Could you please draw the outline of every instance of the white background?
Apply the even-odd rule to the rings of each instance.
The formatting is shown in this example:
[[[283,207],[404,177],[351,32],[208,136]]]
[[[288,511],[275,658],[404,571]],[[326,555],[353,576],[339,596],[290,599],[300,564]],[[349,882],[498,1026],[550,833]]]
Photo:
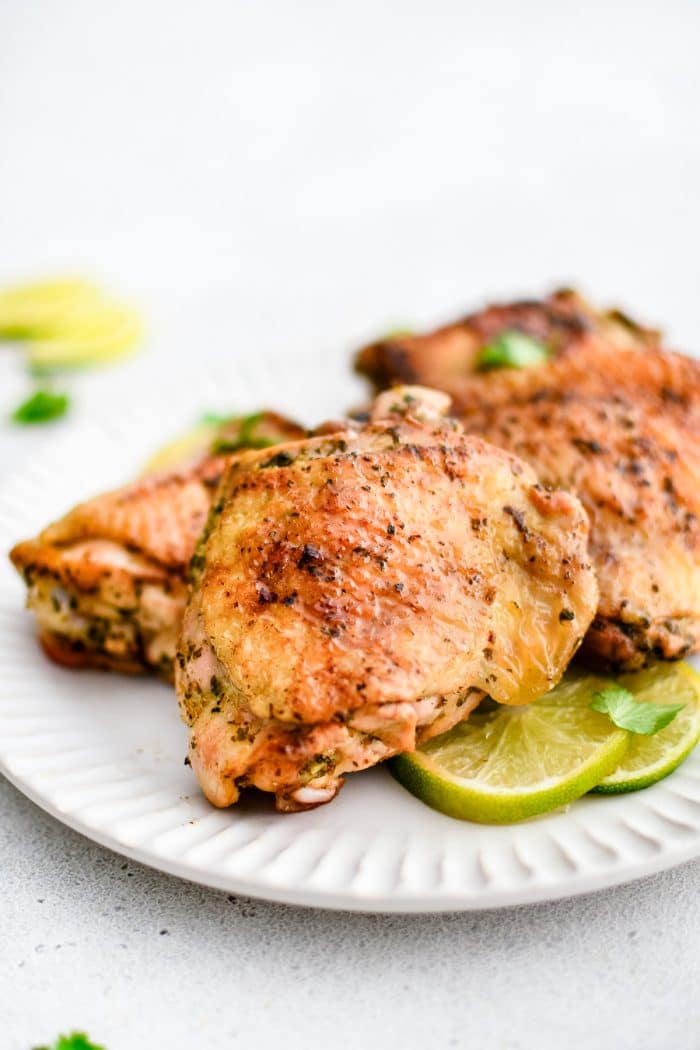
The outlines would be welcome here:
[[[0,353],[0,477],[82,418],[119,412],[121,400],[137,397],[163,417],[163,433],[178,427],[162,394],[164,377],[192,388],[193,417],[203,408],[197,388],[220,370],[275,348],[311,371],[385,328],[434,322],[501,295],[540,293],[563,281],[664,325],[673,344],[690,351],[700,345],[697,253],[700,240],[700,6],[693,2],[388,2],[120,2],[0,0],[0,281],[73,271],[99,277],[143,306],[151,331],[145,352],[120,368],[70,380],[76,408],[67,422],[28,433],[3,422],[12,404],[30,388],[17,354]],[[698,1050],[699,865],[586,900],[472,917],[396,918],[335,916],[237,901],[158,876],[92,846],[48,819],[5,784],[0,791],[0,1026],[3,1050],[25,1050],[67,1028],[85,1026],[110,1049],[339,1046],[449,1046],[511,1050],[594,1047],[598,1050]],[[235,391],[222,390],[222,407],[235,403]],[[362,389],[349,379],[347,402]]]

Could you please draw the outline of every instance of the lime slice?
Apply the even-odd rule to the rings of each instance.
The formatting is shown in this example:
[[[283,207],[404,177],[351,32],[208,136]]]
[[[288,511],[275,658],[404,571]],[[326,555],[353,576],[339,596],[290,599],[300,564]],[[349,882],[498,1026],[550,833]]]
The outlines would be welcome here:
[[[618,767],[593,789],[601,793],[621,793],[639,790],[659,781],[676,769],[700,740],[700,675],[685,663],[656,664],[647,670],[623,676],[618,681],[640,701],[661,704],[685,704],[683,708],[669,725],[652,736],[632,734],[628,750]]]
[[[0,291],[0,338],[23,341],[31,369],[39,372],[105,362],[125,354],[137,346],[142,334],[142,325],[139,315],[133,309],[105,297],[99,288],[89,282],[76,279],[65,279],[33,283]]]
[[[53,331],[77,310],[95,309],[102,299],[101,293],[95,285],[79,279],[60,279],[39,282],[0,290],[0,335],[7,339],[39,338]]]
[[[396,756],[390,763],[391,772],[400,783],[427,804],[453,817],[483,823],[506,824],[554,810],[585,794],[620,764],[628,745],[629,733],[616,727],[608,717],[589,709],[593,694],[610,683],[604,677],[573,671],[552,691],[530,705],[481,708],[452,730],[424,744],[417,751]]]
[[[209,450],[221,429],[221,425],[216,423],[200,423],[176,439],[161,448],[149,459],[144,468],[144,473],[148,473],[175,470],[193,459]]]
[[[247,449],[268,448],[293,438],[295,427],[265,411],[257,411],[247,415],[218,416],[209,414],[198,424],[176,439],[158,450],[148,461],[144,469],[144,473],[177,469],[196,457],[205,453],[218,454],[231,453]]]
[[[50,331],[37,338],[31,339],[27,345],[29,363],[33,370],[41,371],[103,363],[123,355],[136,348],[142,335],[142,325],[140,317],[135,311],[121,305],[109,303],[103,300],[76,308],[59,319],[55,319]]]

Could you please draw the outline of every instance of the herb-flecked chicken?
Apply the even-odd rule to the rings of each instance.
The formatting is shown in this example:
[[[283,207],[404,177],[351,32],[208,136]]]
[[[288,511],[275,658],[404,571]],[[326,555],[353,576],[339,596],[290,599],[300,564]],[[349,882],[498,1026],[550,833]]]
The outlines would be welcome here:
[[[432,332],[417,334],[404,332],[389,336],[360,350],[356,358],[356,370],[371,379],[376,389],[382,390],[397,384],[416,383],[448,391],[455,400],[452,410],[459,411],[459,387],[463,378],[478,369],[482,350],[505,331],[522,333],[545,345],[551,357],[570,357],[585,348],[599,347],[606,350],[660,348],[659,331],[642,326],[619,310],[598,310],[573,290],[561,290],[541,300],[525,300],[491,306]]]
[[[433,392],[406,388],[379,398],[368,425],[236,456],[229,465],[193,561],[193,587],[178,648],[176,684],[183,717],[190,727],[189,759],[207,797],[218,807],[236,803],[241,789],[249,785],[273,793],[282,812],[308,808],[333,799],[345,773],[363,769],[448,729],[467,716],[486,694],[503,703],[521,705],[556,684],[593,619],[598,591],[587,553],[588,521],[579,501],[565,492],[546,492],[529,466],[441,416],[449,400]]]
[[[598,610],[580,653],[592,665],[627,671],[644,666],[650,658],[677,659],[700,649],[700,363],[661,348],[659,336],[616,312],[600,313],[570,292],[540,302],[496,307],[428,336],[414,336],[408,348],[411,375],[447,391],[465,428],[513,452],[532,465],[546,487],[573,491],[584,504],[591,521],[590,552],[601,590]],[[479,372],[480,352],[504,333],[521,332],[540,341],[547,354],[544,363],[521,369],[506,367]],[[406,358],[379,346],[360,352],[357,365],[379,385],[404,378]]]
[[[246,447],[266,447],[305,435],[305,429],[271,412],[230,420],[196,433],[194,442],[179,443],[166,456],[167,469],[155,469],[125,487],[82,503],[33,539],[16,544],[10,557],[28,586],[27,604],[37,618],[40,642],[51,659],[67,666],[100,668],[132,673],[152,670],[171,678],[176,640],[186,602],[188,566],[226,464],[237,450]]]

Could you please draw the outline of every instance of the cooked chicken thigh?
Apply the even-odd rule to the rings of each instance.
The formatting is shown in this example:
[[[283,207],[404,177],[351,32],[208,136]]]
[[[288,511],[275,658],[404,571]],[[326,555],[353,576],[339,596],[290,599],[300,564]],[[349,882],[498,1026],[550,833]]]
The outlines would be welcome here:
[[[587,556],[588,523],[579,501],[565,493],[544,491],[530,466],[437,415],[447,401],[433,392],[405,389],[379,400],[373,419],[365,428],[310,438],[266,452],[245,452],[231,461],[193,562],[193,587],[178,648],[176,683],[182,714],[191,729],[189,758],[206,796],[219,807],[237,802],[241,788],[251,785],[275,794],[279,810],[299,810],[331,800],[339,789],[344,773],[364,768],[446,730],[466,716],[486,694],[503,703],[522,704],[545,692],[559,679],[590,624],[597,602],[597,586]]]
[[[606,350],[619,349],[647,349],[660,347],[660,334],[655,330],[643,327],[618,310],[599,311],[573,290],[561,290],[540,301],[530,300],[492,306],[427,334],[398,333],[365,347],[357,354],[356,369],[371,379],[378,390],[402,383],[418,383],[455,394],[454,386],[476,369],[480,349],[505,331],[518,331],[544,343],[555,357],[569,356],[585,348],[601,347]]]
[[[463,353],[461,367],[443,371],[442,387],[452,396],[455,409],[467,429],[513,452],[532,465],[545,486],[572,491],[581,499],[591,520],[591,555],[598,577],[601,596],[598,611],[580,654],[592,664],[617,670],[641,668],[650,657],[676,659],[700,648],[700,364],[695,360],[659,349],[655,335],[628,322],[627,337],[619,338],[619,323],[606,314],[601,324],[588,308],[589,324],[579,315],[582,331],[550,361],[538,367],[474,373],[474,353]],[[434,349],[443,337],[437,332],[413,349],[412,366],[415,374],[433,379],[441,358]],[[547,300],[529,316],[527,330],[535,335],[534,315],[541,318],[540,338],[547,340],[546,324],[552,300]],[[517,328],[522,307],[498,308],[509,329]],[[469,320],[470,333],[483,324],[479,315]],[[489,327],[488,338],[499,334]]]
[[[592,520],[590,550],[600,586],[599,607],[580,654],[593,665],[629,670],[644,666],[650,657],[676,659],[700,649],[700,433],[697,416],[700,405],[700,365],[690,359],[655,351],[636,359],[632,370],[626,355],[610,355],[596,362],[590,352],[585,353],[588,374],[573,378],[565,361],[548,369],[548,376],[515,385],[505,381],[506,401],[490,405],[482,393],[485,382],[475,380],[470,409],[465,388],[462,411],[465,427],[512,451],[531,464],[545,484],[577,493]],[[673,381],[681,376],[685,379],[674,391]]]
[[[37,617],[42,646],[53,660],[71,667],[94,667],[130,672],[153,670],[171,678],[176,639],[185,606],[187,568],[210,508],[216,487],[233,450],[243,447],[261,447],[304,436],[305,430],[271,412],[230,421],[208,431],[205,448],[195,449],[191,442],[179,450],[188,457],[180,467],[151,473],[125,487],[80,505],[32,540],[17,544],[10,556],[28,585],[27,605]]]

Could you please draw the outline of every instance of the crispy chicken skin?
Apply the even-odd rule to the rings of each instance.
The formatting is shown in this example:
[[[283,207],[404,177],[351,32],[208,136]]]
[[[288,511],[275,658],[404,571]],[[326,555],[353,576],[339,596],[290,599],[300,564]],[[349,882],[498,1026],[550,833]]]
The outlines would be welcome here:
[[[188,566],[209,511],[214,493],[231,453],[211,451],[211,442],[176,469],[149,474],[123,488],[81,504],[34,539],[18,543],[9,555],[28,586],[27,604],[37,618],[41,644],[52,660],[70,667],[93,667],[132,673],[154,670],[171,678],[177,635],[186,603]],[[306,431],[273,413],[264,413],[241,435],[242,420],[233,420],[217,428],[215,446],[235,449],[241,436],[251,443],[271,445],[278,441],[301,437]]]
[[[651,351],[630,362],[629,355],[586,351],[573,368],[570,360],[549,365],[539,377],[520,373],[517,382],[501,373],[490,382],[504,385],[490,404],[486,378],[474,379],[471,392],[463,388],[462,417],[465,427],[516,453],[532,465],[545,485],[574,491],[584,504],[591,522],[590,554],[598,576],[600,595],[598,612],[582,646],[581,657],[593,665],[618,671],[642,668],[650,658],[677,659],[700,649],[700,372],[698,361],[661,351]]]
[[[598,577],[601,596],[597,615],[582,645],[581,657],[596,666],[617,670],[641,668],[651,657],[674,659],[700,649],[700,364],[693,359],[661,349],[656,335],[614,314],[597,314],[586,306],[588,328],[581,317],[581,333],[564,345],[548,343],[556,352],[553,359],[539,367],[474,373],[474,353],[463,354],[460,369],[444,370],[438,385],[447,390],[466,429],[515,453],[533,466],[545,486],[573,491],[583,502],[591,521],[591,555]],[[413,350],[412,365],[417,376],[436,380],[435,369],[443,366],[433,346],[443,338],[439,332],[422,339],[421,348]],[[548,342],[547,322],[554,296],[539,305],[540,332],[531,317],[524,329]],[[506,328],[520,327],[522,305],[485,310],[481,318],[500,312]],[[567,309],[575,300],[578,317],[582,299],[565,297]],[[484,324],[471,319],[470,332]],[[488,339],[499,333],[488,324]]]
[[[587,629],[597,605],[597,585],[587,556],[588,521],[577,499],[563,492],[545,492],[531,467],[439,415],[449,401],[435,392],[405,389],[380,398],[368,426],[283,445],[271,452],[244,452],[230,463],[193,561],[193,587],[177,652],[176,683],[182,714],[190,729],[189,759],[206,796],[218,807],[235,803],[245,785],[274,793],[280,811],[300,810],[331,800],[338,791],[344,773],[365,768],[447,729],[466,717],[486,693],[503,703],[524,703],[543,693],[559,679]]]
[[[508,330],[521,331],[546,344],[556,357],[568,356],[585,347],[602,347],[606,349],[648,349],[660,346],[660,334],[655,330],[643,327],[618,310],[599,311],[572,290],[560,290],[541,301],[529,300],[492,306],[427,334],[399,334],[371,344],[358,352],[355,369],[370,379],[379,390],[401,383],[417,383],[450,392],[455,397],[454,384],[475,369],[479,350],[502,332]]]

